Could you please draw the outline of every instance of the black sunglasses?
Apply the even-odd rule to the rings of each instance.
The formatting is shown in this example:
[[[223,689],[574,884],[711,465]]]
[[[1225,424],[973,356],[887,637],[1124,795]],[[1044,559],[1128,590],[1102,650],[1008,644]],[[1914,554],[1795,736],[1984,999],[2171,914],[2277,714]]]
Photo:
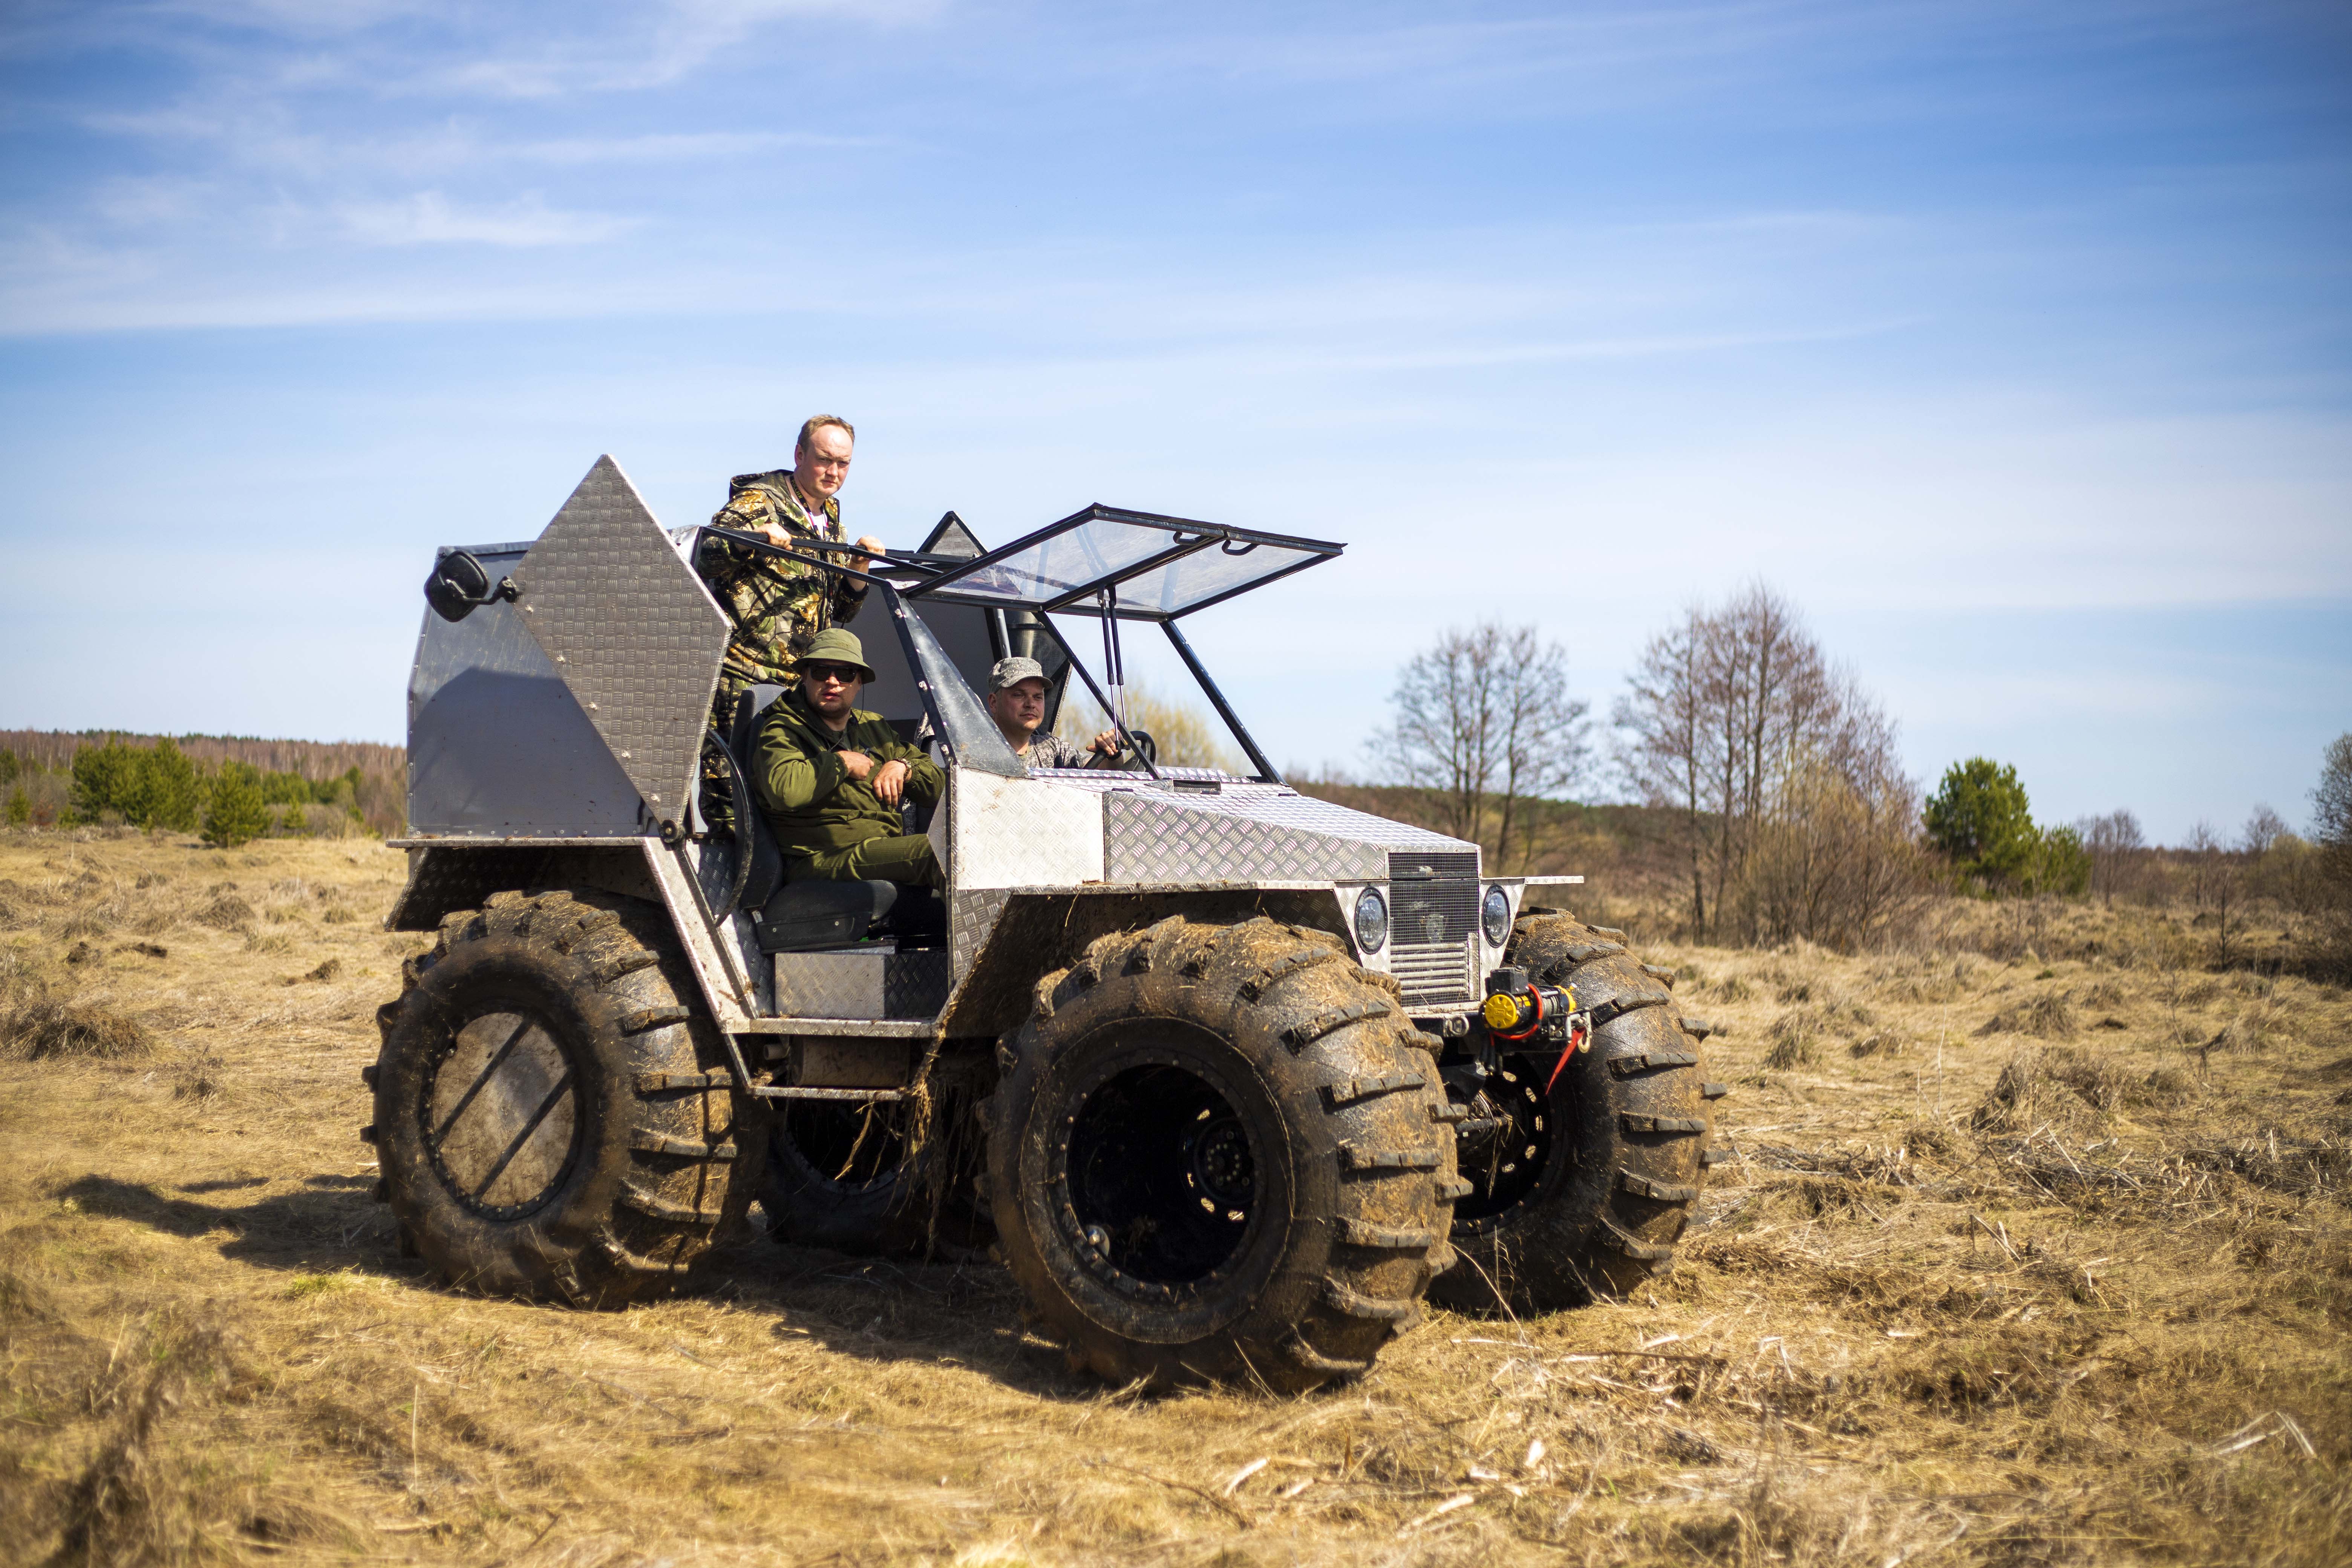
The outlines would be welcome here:
[[[801,669],[805,678],[821,684],[828,680],[837,680],[845,685],[862,680],[865,677],[862,668],[858,667],[829,663],[804,664]]]

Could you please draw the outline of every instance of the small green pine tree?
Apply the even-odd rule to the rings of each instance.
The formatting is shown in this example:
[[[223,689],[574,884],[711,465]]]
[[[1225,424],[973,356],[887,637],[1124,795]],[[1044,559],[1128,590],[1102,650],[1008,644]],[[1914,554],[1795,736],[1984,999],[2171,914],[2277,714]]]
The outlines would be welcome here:
[[[2092,871],[2092,858],[2077,830],[2071,826],[2059,826],[2039,833],[2026,880],[2030,890],[2077,898],[2088,890]]]
[[[140,770],[137,810],[125,812],[139,826],[184,832],[198,826],[200,792],[197,770],[173,741],[166,738],[144,754]]]
[[[26,826],[31,821],[32,806],[28,794],[22,784],[18,784],[8,796],[5,807],[6,821],[11,826]]]
[[[1979,757],[1951,765],[1927,804],[1922,816],[1930,842],[1951,858],[1957,870],[1997,886],[2029,875],[2040,846],[2040,837],[2032,821],[2027,795],[2013,767]]]
[[[269,826],[269,816],[262,796],[257,770],[242,763],[227,762],[215,781],[204,822],[205,841],[224,847],[235,847],[264,834]]]

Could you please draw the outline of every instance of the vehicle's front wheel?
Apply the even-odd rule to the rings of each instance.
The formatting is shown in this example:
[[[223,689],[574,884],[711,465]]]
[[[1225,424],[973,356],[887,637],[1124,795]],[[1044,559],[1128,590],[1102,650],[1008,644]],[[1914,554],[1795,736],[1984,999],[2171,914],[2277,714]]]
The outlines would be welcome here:
[[[1079,963],[1040,983],[1035,1012],[1001,1051],[1002,1079],[988,1119],[989,1173],[996,1221],[1006,1258],[1043,1319],[1097,1375],[1118,1383],[1252,1380],[1287,1393],[1364,1371],[1387,1339],[1414,1323],[1428,1279],[1450,1259],[1444,1237],[1455,1181],[1443,1090],[1414,1027],[1328,937],[1258,919],[1235,926],[1199,925],[1173,916],[1145,931],[1099,939]]]
[[[1454,1206],[1452,1239],[1461,1261],[1432,1288],[1432,1299],[1465,1310],[1550,1310],[1626,1290],[1667,1267],[1700,1188],[1708,1113],[1697,1038],[1685,1028],[1662,979],[1646,972],[1618,940],[1564,913],[1523,916],[1506,958],[1541,985],[1573,985],[1580,1007],[1591,1010],[1597,1023],[1589,1048],[1560,1064],[1556,1052],[1509,1056],[1475,1094],[1460,1095],[1460,1171],[1471,1191]]]
[[[678,1283],[720,1236],[742,1225],[764,1153],[764,1122],[735,1091],[721,1040],[703,1016],[660,914],[635,901],[593,893],[494,894],[485,908],[445,920],[434,950],[406,965],[403,995],[378,1012],[383,1048],[372,1073],[383,1190],[408,1242],[446,1282],[483,1292],[599,1306],[617,1305]]]

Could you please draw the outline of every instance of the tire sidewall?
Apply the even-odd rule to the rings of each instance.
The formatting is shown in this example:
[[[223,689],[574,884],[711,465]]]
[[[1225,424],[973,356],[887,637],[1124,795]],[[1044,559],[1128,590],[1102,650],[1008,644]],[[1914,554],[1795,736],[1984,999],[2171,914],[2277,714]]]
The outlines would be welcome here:
[[[1619,1236],[1648,1247],[1668,1244],[1682,1232],[1688,1208],[1630,1195],[1619,1188],[1621,1170],[1695,1187],[1702,1179],[1698,1158],[1704,1138],[1630,1132],[1622,1121],[1626,1112],[1704,1119],[1700,1065],[1649,1068],[1621,1077],[1611,1061],[1641,1053],[1700,1054],[1669,1003],[1632,1008],[1612,1016],[1563,1068],[1546,1099],[1551,1139],[1540,1181],[1519,1203],[1498,1214],[1456,1222],[1453,1238],[1465,1261],[1440,1279],[1432,1295],[1465,1309],[1492,1310],[1500,1300],[1517,1310],[1540,1310],[1579,1303],[1635,1287],[1658,1268],[1614,1246]],[[1575,983],[1580,1007],[1592,1008],[1633,994],[1655,991],[1629,952],[1612,952],[1577,964],[1566,955],[1570,946],[1603,940],[1570,916],[1547,916],[1527,922],[1513,939],[1507,962],[1525,968],[1541,984]]]
[[[582,967],[514,936],[494,936],[457,948],[429,970],[403,1000],[401,1018],[388,1038],[376,1097],[380,1157],[386,1171],[403,1173],[390,1184],[393,1212],[415,1233],[425,1255],[476,1259],[477,1277],[455,1282],[490,1293],[530,1293],[538,1270],[523,1268],[524,1258],[562,1258],[591,1246],[609,1221],[630,1164],[630,1130],[615,1101],[633,1089],[626,1049],[606,998]],[[468,1021],[499,1011],[530,1011],[539,1018],[572,1075],[575,1127],[572,1162],[555,1190],[530,1213],[505,1220],[482,1215],[461,1201],[442,1176],[427,1144],[428,1094],[434,1071]]]
[[[1009,1142],[1017,1154],[1009,1186],[1024,1213],[1001,1232],[1039,1250],[1036,1261],[1055,1295],[1080,1318],[1099,1330],[1174,1351],[1219,1332],[1247,1331],[1247,1320],[1267,1312],[1294,1293],[1282,1289],[1286,1278],[1313,1273],[1295,1245],[1301,1168],[1313,1169],[1276,1087],[1245,1054],[1193,1019],[1148,1015],[1106,1020],[1092,1026],[1041,1070],[1017,1073],[1009,1098],[1016,1121]],[[1196,1305],[1160,1305],[1105,1282],[1079,1253],[1083,1243],[1071,1234],[1065,1134],[1070,1118],[1090,1095],[1130,1068],[1175,1067],[1204,1080],[1225,1100],[1246,1131],[1258,1181],[1257,1207],[1234,1255],[1214,1273]]]

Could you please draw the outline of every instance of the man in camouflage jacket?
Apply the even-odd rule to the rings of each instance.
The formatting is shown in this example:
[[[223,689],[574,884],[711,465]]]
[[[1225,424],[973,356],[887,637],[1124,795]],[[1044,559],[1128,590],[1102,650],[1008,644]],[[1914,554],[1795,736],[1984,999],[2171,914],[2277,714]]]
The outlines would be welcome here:
[[[732,625],[713,700],[712,721],[722,737],[730,733],[738,699],[752,684],[794,685],[799,659],[817,632],[854,618],[867,595],[866,585],[799,562],[769,557],[724,539],[705,535],[697,558],[697,566]],[[844,542],[838,496],[851,459],[855,430],[839,417],[822,414],[805,421],[795,442],[793,468],[736,476],[730,481],[729,500],[713,516],[710,526],[761,535],[774,544],[790,547],[799,541]],[[731,821],[728,787],[713,764],[706,764],[707,806],[715,825],[724,827]],[[859,538],[858,548],[877,555],[885,549],[878,538]],[[867,564],[866,559],[834,557],[856,570]]]
[[[866,598],[866,585],[798,562],[765,556],[722,539],[705,537],[696,563],[734,626],[722,666],[714,713],[724,731],[738,694],[753,683],[793,685],[799,658],[818,631],[853,619]],[[845,541],[838,496],[851,459],[854,432],[845,420],[819,415],[804,422],[795,445],[795,468],[733,477],[729,501],[714,514],[710,526],[761,535],[772,543],[788,547],[803,539],[840,544]],[[885,547],[868,535],[857,541],[858,548],[877,555]],[[867,564],[862,557],[836,558],[854,569]]]

